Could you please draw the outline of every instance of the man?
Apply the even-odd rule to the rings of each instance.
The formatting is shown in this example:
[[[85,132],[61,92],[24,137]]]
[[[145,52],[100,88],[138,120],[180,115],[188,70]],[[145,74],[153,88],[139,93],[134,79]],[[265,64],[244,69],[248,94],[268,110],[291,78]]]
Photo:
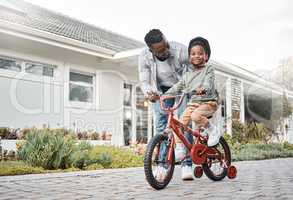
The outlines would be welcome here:
[[[158,94],[163,94],[181,79],[183,73],[187,70],[188,64],[188,52],[186,47],[180,43],[172,42],[168,42],[165,37],[159,29],[152,29],[146,34],[144,39],[148,48],[144,49],[139,56],[139,77],[142,90],[148,99],[155,104],[154,106],[155,120],[156,134],[162,133],[166,126],[167,122],[167,116],[165,112],[160,109],[160,102],[155,100],[155,96]],[[193,180],[192,163],[191,159],[187,158],[182,163],[182,180]],[[166,169],[162,166],[159,166],[157,172],[158,179],[163,179],[166,173]],[[173,99],[165,102],[166,106],[171,106],[175,103]],[[192,141],[190,134],[186,134],[187,140]]]

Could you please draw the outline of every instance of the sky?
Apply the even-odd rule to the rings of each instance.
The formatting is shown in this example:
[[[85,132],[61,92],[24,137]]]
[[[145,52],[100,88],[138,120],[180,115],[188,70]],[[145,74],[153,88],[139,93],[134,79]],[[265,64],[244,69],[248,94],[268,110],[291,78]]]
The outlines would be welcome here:
[[[287,0],[223,0],[219,1],[215,0],[183,0],[179,1],[163,0],[125,0],[121,1],[117,0],[100,0],[96,1],[92,0],[26,0],[26,1],[69,16],[87,23],[124,35],[142,42],[145,35],[151,28],[159,28],[164,34],[169,41],[176,41],[187,45],[190,40],[198,35],[207,38],[210,43],[212,51],[211,58],[228,62],[242,67],[251,71],[266,70],[271,70],[279,65],[280,60],[293,55],[293,1]]]

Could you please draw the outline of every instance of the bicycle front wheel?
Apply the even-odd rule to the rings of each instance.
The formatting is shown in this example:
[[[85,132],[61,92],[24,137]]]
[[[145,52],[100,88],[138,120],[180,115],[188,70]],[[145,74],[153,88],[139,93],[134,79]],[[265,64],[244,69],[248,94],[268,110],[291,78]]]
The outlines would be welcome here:
[[[152,138],[147,147],[144,158],[144,168],[146,179],[151,186],[155,189],[159,190],[165,188],[169,183],[172,178],[174,170],[175,164],[175,162],[174,149],[170,150],[172,151],[172,158],[171,162],[167,162],[167,155],[169,151],[170,146],[170,142],[168,140],[168,136],[164,134],[157,134]],[[162,173],[164,173],[159,175],[158,177],[158,173]],[[163,168],[163,172],[162,171]]]

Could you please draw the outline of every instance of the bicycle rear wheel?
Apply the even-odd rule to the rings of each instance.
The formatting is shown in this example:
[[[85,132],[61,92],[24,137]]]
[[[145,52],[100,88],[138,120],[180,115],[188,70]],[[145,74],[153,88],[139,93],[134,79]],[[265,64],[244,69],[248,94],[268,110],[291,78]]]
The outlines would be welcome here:
[[[159,190],[165,188],[169,183],[172,178],[174,170],[175,162],[174,149],[172,149],[172,159],[171,163],[167,163],[167,153],[169,152],[170,144],[169,146],[168,136],[164,134],[157,134],[152,138],[147,147],[144,158],[144,168],[146,179],[151,186],[155,189]],[[164,180],[159,179],[155,176],[158,171],[159,167],[164,167],[165,170],[166,168],[166,173],[163,179]],[[159,153],[161,148],[166,148],[165,155],[163,155],[164,159],[162,160],[159,159]]]
[[[223,179],[227,174],[227,167],[231,165],[231,156],[230,149],[227,143],[223,137],[221,137],[218,145],[215,146],[210,148],[219,154],[217,155],[221,155],[217,158],[207,156],[207,160],[208,161],[203,164],[202,165],[204,172],[208,178],[209,178],[214,181],[219,181]],[[218,158],[221,157],[221,159]]]

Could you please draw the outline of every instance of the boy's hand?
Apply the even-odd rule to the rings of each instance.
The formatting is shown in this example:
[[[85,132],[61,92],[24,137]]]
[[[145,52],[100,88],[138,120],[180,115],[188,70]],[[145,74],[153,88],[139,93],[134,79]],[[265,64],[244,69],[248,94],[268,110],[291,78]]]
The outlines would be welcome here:
[[[153,92],[147,92],[147,98],[150,102],[154,102],[159,99],[159,95],[157,93]]]
[[[204,95],[206,92],[207,91],[203,88],[198,88],[196,91],[196,95]]]

